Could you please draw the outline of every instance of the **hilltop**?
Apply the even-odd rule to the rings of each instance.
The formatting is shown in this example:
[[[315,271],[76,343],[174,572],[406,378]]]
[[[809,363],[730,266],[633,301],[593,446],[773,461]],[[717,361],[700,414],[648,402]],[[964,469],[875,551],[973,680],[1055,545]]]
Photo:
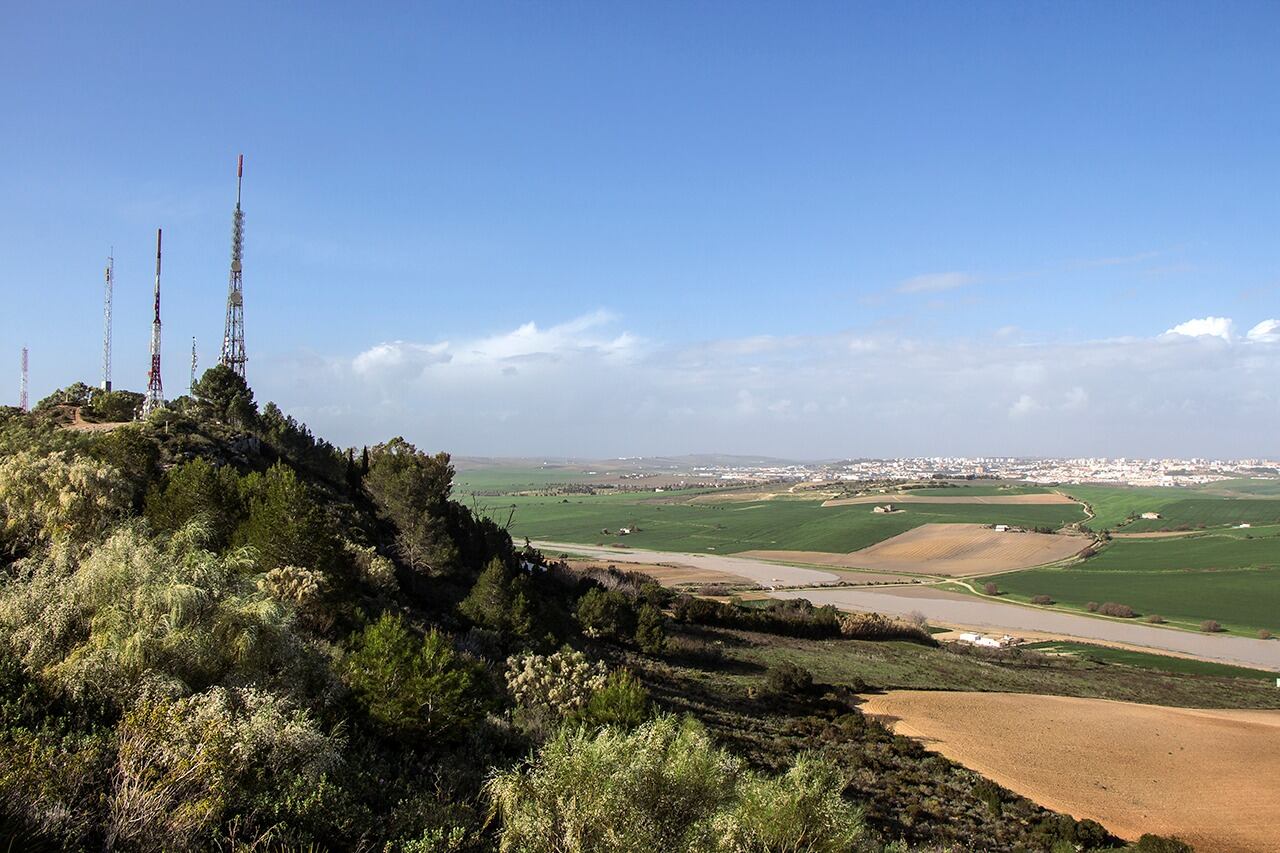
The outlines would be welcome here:
[[[756,605],[667,590],[642,573],[565,562],[514,542],[507,527],[454,499],[452,461],[396,437],[369,447],[338,449],[254,394],[233,372],[217,366],[192,391],[141,421],[125,422],[133,397],[102,398],[74,385],[27,413],[0,412],[0,832],[12,849],[469,851],[474,850],[1097,850],[1125,846],[1101,825],[1048,811],[862,716],[856,692],[910,683],[1129,698],[1141,693],[1183,705],[1212,686],[1221,701],[1263,707],[1273,698],[1259,682],[1216,675],[1109,669],[1088,661],[940,649],[925,626],[793,601]],[[1148,836],[1137,847],[1148,852],[1185,850],[1179,843]],[[87,420],[122,424],[110,430],[69,429]]]

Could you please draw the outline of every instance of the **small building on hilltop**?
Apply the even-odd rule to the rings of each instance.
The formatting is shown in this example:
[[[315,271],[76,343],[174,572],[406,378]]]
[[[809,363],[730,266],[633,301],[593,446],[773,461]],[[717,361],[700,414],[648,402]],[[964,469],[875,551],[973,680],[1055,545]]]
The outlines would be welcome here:
[[[1160,513],[1156,512],[1143,512],[1140,517],[1141,519],[1146,520],[1159,520],[1161,517]]]

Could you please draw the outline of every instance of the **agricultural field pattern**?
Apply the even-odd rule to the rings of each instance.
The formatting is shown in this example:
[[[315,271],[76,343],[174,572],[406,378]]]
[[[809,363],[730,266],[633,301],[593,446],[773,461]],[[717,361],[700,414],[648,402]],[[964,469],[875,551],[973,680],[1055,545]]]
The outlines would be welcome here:
[[[1093,485],[966,484],[852,495],[787,487],[584,492],[562,490],[545,478],[507,470],[511,491],[503,494],[502,478],[486,471],[484,484],[492,493],[472,499],[519,538],[630,550],[747,557],[782,564],[823,568],[845,583],[886,583],[886,572],[906,583],[946,583],[938,589],[1016,605],[1091,615],[1103,603],[1121,604],[1133,613],[1125,621],[1178,629],[1257,637],[1280,630],[1280,492],[1273,481],[1229,481],[1202,488],[1135,488]]]

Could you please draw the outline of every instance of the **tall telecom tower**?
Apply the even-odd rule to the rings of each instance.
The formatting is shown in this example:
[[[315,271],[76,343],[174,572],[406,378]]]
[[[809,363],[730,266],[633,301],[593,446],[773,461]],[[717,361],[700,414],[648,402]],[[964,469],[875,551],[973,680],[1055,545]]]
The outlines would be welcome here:
[[[243,173],[243,153],[238,158],[237,200],[233,216],[232,253],[223,342],[220,363],[230,368],[241,377],[245,377],[246,358],[244,328],[242,270],[244,227],[244,216],[241,206],[241,193]]]
[[[20,385],[19,408],[24,412],[29,411],[28,396],[28,350],[25,345],[21,351],[21,368]]]
[[[111,392],[112,388],[111,371],[112,321],[113,282],[113,253],[109,257],[105,272],[104,303],[104,338],[101,388],[105,392]]]
[[[192,342],[190,369],[190,379],[189,390],[193,396],[195,393],[197,366],[197,354],[196,339],[193,335]]]
[[[160,314],[161,254],[162,229],[157,229],[157,248],[154,293],[154,316],[152,328],[150,356],[150,368],[147,391],[144,399],[142,412],[144,418],[164,403],[161,373],[161,318]]]

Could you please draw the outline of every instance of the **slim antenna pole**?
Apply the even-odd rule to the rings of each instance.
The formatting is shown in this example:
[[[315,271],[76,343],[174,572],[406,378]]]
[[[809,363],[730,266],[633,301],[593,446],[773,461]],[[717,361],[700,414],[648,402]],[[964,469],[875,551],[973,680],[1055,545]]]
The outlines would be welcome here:
[[[104,338],[101,388],[105,392],[111,392],[112,388],[111,370],[113,279],[113,250],[109,256],[105,272],[104,301]]]
[[[21,351],[21,364],[20,385],[19,408],[24,412],[29,412],[28,389],[28,349],[25,345]]]
[[[192,344],[190,370],[190,381],[189,390],[193,396],[195,393],[197,366],[197,354],[196,339],[193,335]]]

